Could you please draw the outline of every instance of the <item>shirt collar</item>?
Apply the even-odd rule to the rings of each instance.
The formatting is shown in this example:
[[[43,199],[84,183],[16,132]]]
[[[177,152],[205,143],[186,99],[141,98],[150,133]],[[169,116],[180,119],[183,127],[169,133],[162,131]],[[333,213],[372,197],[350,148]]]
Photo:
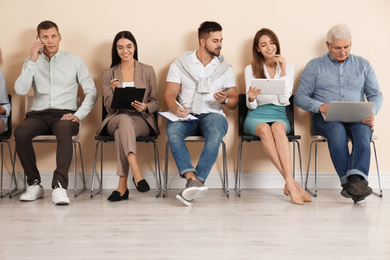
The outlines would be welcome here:
[[[329,50],[327,54],[328,56],[332,62],[337,64],[340,65],[347,63],[349,61],[351,54],[346,58],[342,64],[341,64],[336,60],[334,59],[330,53],[330,52]]]
[[[53,55],[51,59],[48,58],[44,52],[42,54],[44,59],[48,61],[53,61],[57,59],[57,58],[61,56],[62,52],[60,49],[59,49],[55,55]]]
[[[217,65],[221,62],[219,57],[218,56],[214,56],[212,60],[211,60],[209,64],[208,64],[205,66],[212,65]],[[197,51],[196,49],[191,55],[191,59],[192,63],[198,63],[203,65],[198,59],[196,55]]]

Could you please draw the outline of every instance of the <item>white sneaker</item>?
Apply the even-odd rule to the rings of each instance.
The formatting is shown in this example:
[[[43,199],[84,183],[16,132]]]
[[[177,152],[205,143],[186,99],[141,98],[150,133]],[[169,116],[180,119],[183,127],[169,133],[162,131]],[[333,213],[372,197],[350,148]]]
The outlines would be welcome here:
[[[67,193],[65,188],[64,190],[59,182],[59,186],[53,190],[52,195],[52,202],[56,204],[57,205],[66,205],[70,204],[69,197],[68,199]]]
[[[33,185],[27,187],[27,191],[20,196],[20,201],[33,201],[37,199],[41,198],[44,196],[44,192],[43,188],[39,183],[38,185],[38,181],[35,181]]]

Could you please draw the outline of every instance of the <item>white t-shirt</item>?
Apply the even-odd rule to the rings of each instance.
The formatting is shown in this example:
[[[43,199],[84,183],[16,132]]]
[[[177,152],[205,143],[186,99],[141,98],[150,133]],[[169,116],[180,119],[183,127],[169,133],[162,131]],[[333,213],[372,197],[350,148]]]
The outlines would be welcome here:
[[[273,79],[285,79],[286,91],[285,95],[258,95],[256,99],[252,102],[248,102],[248,95],[246,104],[249,109],[255,109],[259,106],[268,104],[272,104],[280,106],[289,106],[289,99],[292,94],[293,87],[294,83],[295,71],[295,65],[287,60],[286,65],[287,75],[283,77],[281,76],[282,72],[278,62],[276,69],[276,73]],[[248,65],[245,69],[245,75],[246,93],[248,92],[251,85],[251,80],[254,78],[253,73],[252,66]],[[271,78],[267,70],[266,65],[264,65],[264,69],[265,75],[267,79],[271,79]]]
[[[212,81],[209,94],[203,94],[203,101],[201,111],[201,113],[218,113],[224,115],[223,110],[223,106],[213,97],[214,93],[220,91],[225,87],[236,87],[235,76],[232,68],[230,66],[227,71],[219,78],[213,81]],[[166,81],[168,82],[181,83],[181,88],[177,99],[180,104],[189,108],[189,112],[192,113],[192,105],[197,85],[194,81],[182,72],[174,62],[170,66]],[[205,66],[197,59],[195,50],[192,54],[188,55],[189,66],[192,71],[197,77],[202,78],[210,76],[221,62],[218,57],[214,57],[209,64]]]

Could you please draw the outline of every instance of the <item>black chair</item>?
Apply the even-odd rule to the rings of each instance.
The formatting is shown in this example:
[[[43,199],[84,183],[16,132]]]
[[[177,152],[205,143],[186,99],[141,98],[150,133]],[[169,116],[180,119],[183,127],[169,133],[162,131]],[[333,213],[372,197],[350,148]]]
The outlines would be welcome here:
[[[96,135],[94,139],[98,141],[96,145],[94,160],[94,164],[92,176],[91,194],[90,197],[92,198],[102,191],[103,187],[103,144],[115,142],[114,136],[106,135]],[[147,136],[140,136],[136,138],[136,142],[149,143],[154,143],[154,159],[155,169],[154,173],[156,189],[156,197],[159,197],[161,190],[161,178],[159,158],[158,145],[156,141],[158,137],[157,135],[151,135]],[[100,144],[100,178],[96,173],[96,168],[99,146]],[[102,122],[107,115],[107,112],[104,105],[104,97],[102,100]],[[95,179],[94,177],[95,173],[99,183],[98,189],[94,194],[94,183]],[[157,122],[158,118],[158,114],[154,112],[154,116]]]
[[[11,106],[11,110],[7,121],[8,129],[7,131],[0,135],[1,153],[1,165],[0,188],[0,197],[2,198],[10,194],[11,190],[6,194],[3,194],[3,146],[4,143],[8,144],[9,151],[10,155],[11,164],[13,167],[13,159],[10,144],[8,140],[11,138],[12,134],[12,99],[11,95],[8,95],[9,102]],[[14,177],[11,174],[11,178]]]
[[[311,114],[310,119],[310,127],[311,141],[309,154],[307,170],[305,184],[305,190],[307,190],[312,196],[317,197],[318,187],[318,148],[317,150],[318,143],[323,143],[327,142],[327,140],[324,136],[316,134],[314,131],[311,118],[312,118],[313,114]],[[381,184],[380,173],[379,168],[379,164],[376,147],[375,141],[379,140],[377,135],[373,135],[371,141],[372,147],[373,147],[376,164],[379,190],[378,196],[383,198],[383,192]],[[314,172],[315,176],[315,184],[314,191],[310,190],[308,187],[308,182],[309,174],[313,144],[314,144],[314,148],[315,170]],[[351,141],[351,139],[348,140]]]
[[[260,138],[256,136],[245,134],[243,128],[244,122],[248,112],[248,109],[246,105],[246,94],[239,94],[238,121],[238,132],[240,139],[238,146],[237,165],[235,175],[235,190],[238,196],[241,197],[241,176],[242,154],[242,144],[245,142],[261,142]],[[295,144],[297,145],[301,174],[301,183],[303,183],[303,178],[300,147],[298,140],[302,137],[299,135],[295,135],[294,128],[294,98],[292,95],[289,100],[291,105],[286,106],[287,119],[288,118],[290,124],[291,130],[287,137],[289,141],[293,143],[293,175],[295,178]]]

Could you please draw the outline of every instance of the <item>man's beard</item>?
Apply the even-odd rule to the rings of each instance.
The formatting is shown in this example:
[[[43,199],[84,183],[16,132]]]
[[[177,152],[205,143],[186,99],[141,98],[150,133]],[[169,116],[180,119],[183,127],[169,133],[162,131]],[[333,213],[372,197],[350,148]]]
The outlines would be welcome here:
[[[207,52],[211,55],[215,56],[219,56],[220,54],[220,52],[221,48],[217,48],[216,50],[212,51],[206,46],[208,45],[205,45],[205,48]]]

